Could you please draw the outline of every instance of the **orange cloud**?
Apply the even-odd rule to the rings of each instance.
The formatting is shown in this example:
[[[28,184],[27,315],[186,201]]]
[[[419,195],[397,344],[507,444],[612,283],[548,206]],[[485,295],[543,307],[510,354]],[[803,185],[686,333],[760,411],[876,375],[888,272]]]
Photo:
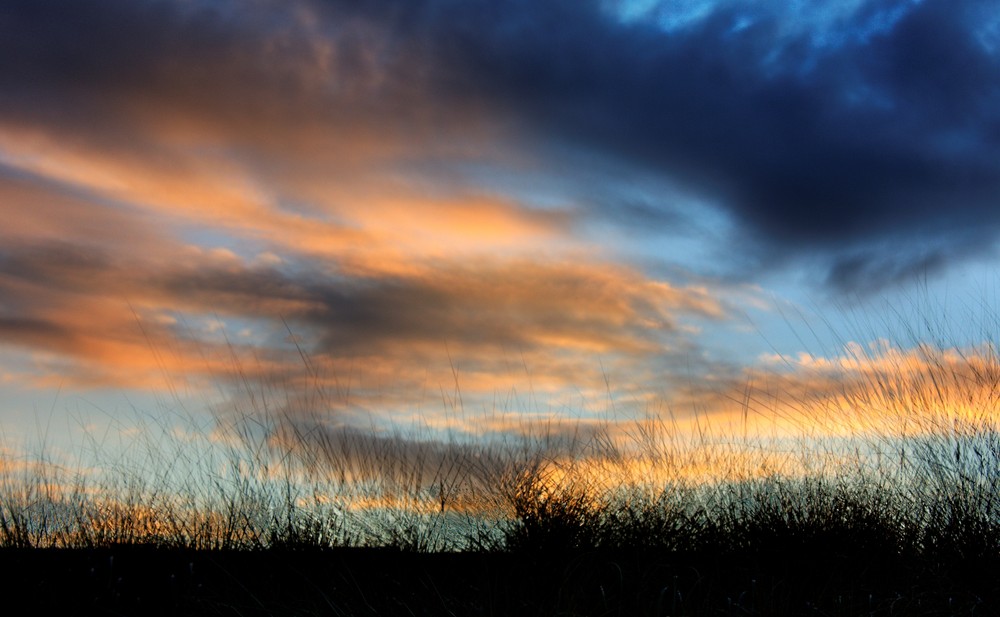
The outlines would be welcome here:
[[[718,415],[718,424],[734,435],[742,433],[813,437],[924,434],[983,424],[990,427],[998,420],[993,413],[1000,370],[994,349],[988,345],[963,349],[921,344],[906,348],[881,339],[866,346],[853,342],[847,344],[841,353],[829,356],[802,353],[794,357],[765,355],[763,367],[746,370],[742,376],[734,376],[728,385],[704,396],[702,406]]]
[[[535,163],[524,147],[513,147],[519,129],[484,100],[444,101],[432,87],[442,76],[392,46],[394,38],[371,20],[328,20],[317,7],[257,3],[241,17],[238,37],[213,16],[195,20],[183,7],[170,7],[143,36],[142,50],[114,59],[121,72],[65,85],[59,110],[21,106],[0,118],[0,198],[23,213],[0,233],[0,341],[32,358],[41,385],[60,380],[83,387],[114,386],[166,390],[186,382],[198,388],[215,379],[239,402],[248,389],[274,387],[278,407],[329,405],[342,414],[387,409],[396,414],[421,412],[430,424],[448,425],[439,408],[459,398],[469,410],[602,407],[614,382],[617,404],[640,408],[677,364],[701,361],[686,318],[725,320],[731,312],[716,289],[658,280],[617,260],[612,247],[595,246],[574,231],[586,209],[570,200],[540,208],[524,191],[474,180],[464,170],[470,167],[527,170]],[[333,403],[309,397],[316,387],[340,392]],[[226,323],[224,333],[210,332],[201,324],[210,319]],[[124,14],[147,18],[143,8],[122,6]],[[163,35],[182,26],[189,38]],[[122,43],[109,32],[108,50]]]

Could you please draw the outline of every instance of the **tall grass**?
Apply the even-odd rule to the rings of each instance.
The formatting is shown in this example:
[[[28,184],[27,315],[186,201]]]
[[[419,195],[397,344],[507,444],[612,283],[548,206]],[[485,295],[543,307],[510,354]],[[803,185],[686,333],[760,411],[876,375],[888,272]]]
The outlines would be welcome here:
[[[778,392],[748,389],[741,400],[743,417],[794,417],[801,431],[775,433],[741,430],[729,435],[681,433],[664,413],[579,434],[440,441],[429,433],[365,430],[328,424],[321,415],[288,414],[256,395],[247,408],[205,422],[190,414],[142,421],[122,461],[107,461],[87,471],[59,465],[42,455],[29,459],[6,455],[0,463],[0,547],[99,547],[137,545],[200,549],[315,549],[346,546],[386,546],[409,551],[558,551],[644,549],[679,553],[783,551],[896,555],[925,558],[1000,558],[1000,430],[996,408],[1000,391],[1000,353],[991,345],[965,350],[921,344],[905,349],[884,344],[866,348],[850,345],[837,370],[824,369],[824,397],[802,397],[786,376],[773,376]],[[94,442],[92,455],[105,446]]]

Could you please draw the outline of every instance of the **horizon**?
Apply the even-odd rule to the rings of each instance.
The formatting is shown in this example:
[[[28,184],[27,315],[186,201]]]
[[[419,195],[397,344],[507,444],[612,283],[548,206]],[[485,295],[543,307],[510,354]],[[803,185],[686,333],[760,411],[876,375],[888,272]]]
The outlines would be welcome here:
[[[208,435],[234,418],[269,414],[334,440],[367,431],[420,453],[424,442],[475,444],[547,433],[556,441],[606,429],[625,443],[635,422],[652,417],[685,437],[709,423],[728,435],[752,427],[776,438],[810,432],[819,440],[872,429],[862,410],[848,411],[885,372],[917,394],[928,372],[944,366],[959,376],[995,359],[1000,175],[1000,15],[978,1],[861,0],[805,6],[740,0],[483,2],[382,0],[359,7],[339,0],[11,1],[0,10],[0,204],[0,448],[7,468],[41,448],[55,461],[82,460],[79,449],[130,451],[131,443],[188,420]],[[982,413],[989,391],[942,398],[956,417]],[[914,422],[933,421],[943,410],[914,408]]]

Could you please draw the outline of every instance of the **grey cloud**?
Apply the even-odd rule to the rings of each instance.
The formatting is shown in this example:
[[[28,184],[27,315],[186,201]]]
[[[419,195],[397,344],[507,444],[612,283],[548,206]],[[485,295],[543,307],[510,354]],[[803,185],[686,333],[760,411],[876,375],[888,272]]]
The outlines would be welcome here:
[[[440,498],[442,490],[452,507],[465,501],[465,505],[483,507],[490,504],[474,501],[486,497],[494,498],[501,483],[529,470],[532,466],[567,457],[613,457],[618,453],[607,437],[606,426],[590,425],[569,421],[557,425],[528,420],[500,431],[469,435],[460,428],[450,427],[457,434],[448,439],[426,433],[400,433],[347,425],[331,414],[314,410],[292,409],[258,419],[243,414],[236,423],[248,425],[241,433],[252,439],[263,440],[301,462],[317,474],[326,474],[333,479],[347,479],[382,492],[381,497],[391,497],[417,488]]]
[[[895,259],[879,254],[860,254],[842,257],[834,262],[830,269],[827,282],[835,289],[851,289],[863,294],[876,291],[895,284],[904,283],[935,275],[946,266],[949,260],[947,255],[939,251],[930,250],[914,255],[903,255]]]
[[[27,319],[71,320],[68,335],[132,340],[137,346],[166,344],[197,335],[171,326],[146,324],[146,343],[127,302],[153,310],[159,305],[179,314],[215,314],[224,318],[268,320],[270,330],[262,333],[271,353],[294,352],[283,339],[289,334],[276,323],[283,319],[297,335],[305,336],[304,351],[329,359],[379,356],[390,365],[406,357],[412,371],[420,371],[420,357],[450,348],[463,367],[494,373],[505,364],[504,350],[518,350],[547,363],[537,370],[571,380],[569,367],[600,351],[636,361],[658,359],[666,353],[686,355],[692,352],[690,337],[674,323],[681,316],[724,319],[726,309],[704,291],[650,282],[637,273],[593,264],[585,268],[578,264],[486,263],[467,268],[456,266],[409,277],[359,278],[321,274],[302,263],[281,269],[207,260],[192,264],[128,258],[104,251],[62,243],[39,244],[28,247],[6,247],[0,251],[0,288],[5,318],[17,324]],[[22,338],[11,325],[2,335],[7,342]],[[117,308],[114,316],[107,314],[109,299]],[[63,351],[72,355],[73,349],[62,345]]]
[[[395,141],[420,135],[429,115],[456,120],[462,115],[455,109],[436,111],[425,104],[421,74],[384,36],[379,25],[345,17],[314,27],[305,2],[172,2],[167,0],[51,2],[38,3],[15,0],[0,8],[0,52],[7,60],[0,69],[0,119],[64,132],[63,138],[126,151],[140,150],[161,122],[196,129],[209,141],[216,138],[239,150],[241,156],[266,155],[279,165],[278,150],[287,158],[308,157],[362,138]],[[143,152],[146,157],[164,156],[154,150]]]
[[[67,348],[72,338],[72,332],[54,322],[48,320],[26,317],[12,317],[0,316],[0,341],[6,341],[26,346],[45,348]]]

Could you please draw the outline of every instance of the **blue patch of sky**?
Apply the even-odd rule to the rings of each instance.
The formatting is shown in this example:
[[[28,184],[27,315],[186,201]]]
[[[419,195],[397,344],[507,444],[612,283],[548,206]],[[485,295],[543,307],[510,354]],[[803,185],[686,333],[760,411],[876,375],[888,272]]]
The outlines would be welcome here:
[[[223,228],[210,227],[202,225],[187,224],[180,226],[177,232],[177,236],[180,241],[189,245],[208,251],[221,249],[230,252],[247,264],[253,263],[272,248],[266,243],[245,235],[235,234]]]
[[[26,377],[28,367],[24,367],[23,359],[11,358],[6,353],[0,356],[0,371],[15,377],[0,381],[0,415],[3,419],[0,429],[0,446],[15,447],[41,439],[48,433],[65,431],[65,427],[57,424],[66,422],[61,412],[66,397],[61,388],[43,389],[33,387]]]
[[[674,32],[695,26],[719,11],[736,11],[732,31],[739,31],[751,25],[761,16],[777,20],[785,36],[796,36],[807,31],[815,47],[840,46],[850,41],[865,41],[875,35],[889,31],[912,9],[922,3],[922,0],[903,0],[873,13],[866,19],[859,21],[854,18],[871,2],[867,0],[845,0],[829,2],[818,2],[810,0],[622,0],[605,4],[605,8],[625,23],[643,22],[654,23],[667,32]]]
[[[942,349],[969,349],[985,344],[1000,345],[997,327],[1000,323],[1000,282],[995,261],[984,259],[953,266],[944,273],[929,273],[926,277],[918,276],[873,295],[837,298],[817,295],[803,281],[812,272],[803,266],[785,273],[783,282],[777,276],[769,281],[768,291],[773,293],[773,309],[748,311],[745,322],[751,325],[741,334],[733,330],[732,349],[745,346],[740,360],[751,365],[750,350],[760,354],[777,354],[792,359],[802,352],[817,356],[831,357],[842,353],[847,343],[856,342],[866,349],[881,339],[900,349],[909,349],[923,343]],[[726,331],[706,332],[705,345],[731,334]]]
[[[207,312],[185,312],[177,310],[163,311],[163,315],[168,316],[174,320],[172,328],[176,335],[183,339],[215,345],[253,346],[258,345],[269,347],[282,347],[286,342],[289,349],[294,349],[294,345],[289,339],[289,334],[282,323],[269,317],[256,318],[236,316]]]
[[[565,194],[573,179],[563,180],[541,168],[536,167],[526,168],[500,161],[471,159],[467,160],[409,160],[396,164],[395,170],[408,184],[433,197],[449,198],[461,193],[472,192],[507,196],[520,204],[541,210],[559,210],[567,205]]]
[[[708,16],[721,3],[702,0],[676,0],[668,2],[661,0],[620,0],[616,2],[605,3],[605,8],[617,16],[622,22],[629,23],[641,21],[648,22],[653,21],[666,30],[671,31],[682,29]]]
[[[991,8],[990,12],[985,11],[981,14],[976,16],[979,27],[975,29],[975,34],[977,41],[980,45],[987,53],[995,55],[1000,51],[1000,13]]]
[[[51,387],[36,387],[30,378],[35,371],[23,357],[5,353],[0,355],[0,371],[9,371],[22,377],[16,380],[6,379],[0,380],[0,448],[26,460],[44,459],[51,463],[70,465],[80,462],[84,467],[102,462],[117,461],[121,454],[133,446],[139,430],[145,425],[160,429],[172,421],[185,422],[204,410],[204,393],[182,398],[179,391],[169,393],[133,388],[104,388],[76,387],[66,381]]]

